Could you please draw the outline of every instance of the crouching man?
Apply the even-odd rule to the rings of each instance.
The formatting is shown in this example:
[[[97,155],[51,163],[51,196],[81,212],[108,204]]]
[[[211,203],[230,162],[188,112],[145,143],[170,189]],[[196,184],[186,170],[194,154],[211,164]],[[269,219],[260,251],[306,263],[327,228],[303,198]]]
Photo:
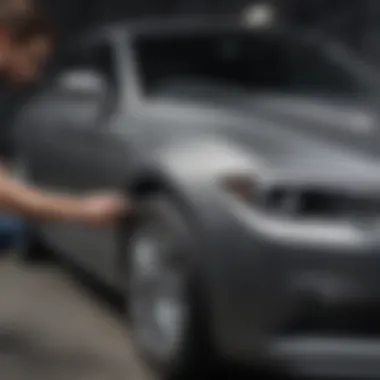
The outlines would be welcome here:
[[[6,241],[20,230],[20,224],[6,215],[14,214],[36,219],[53,220],[69,220],[95,224],[111,223],[118,218],[126,215],[129,211],[129,205],[125,195],[110,194],[75,196],[45,192],[29,185],[13,177],[4,165],[0,165],[0,249],[4,248],[1,240]],[[2,79],[12,86],[22,86],[32,83],[38,76],[53,47],[52,29],[49,21],[34,9],[12,12],[8,10],[2,13],[0,5],[0,75]]]

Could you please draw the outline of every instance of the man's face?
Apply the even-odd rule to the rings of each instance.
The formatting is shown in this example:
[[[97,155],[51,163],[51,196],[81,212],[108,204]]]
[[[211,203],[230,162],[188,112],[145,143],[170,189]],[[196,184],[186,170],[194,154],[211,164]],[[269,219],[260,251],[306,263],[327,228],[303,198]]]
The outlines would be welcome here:
[[[6,77],[12,84],[17,85],[29,84],[36,81],[45,63],[51,52],[52,47],[49,38],[43,36],[32,38],[26,42],[22,43],[18,43],[14,42],[9,45],[7,64],[4,73]]]

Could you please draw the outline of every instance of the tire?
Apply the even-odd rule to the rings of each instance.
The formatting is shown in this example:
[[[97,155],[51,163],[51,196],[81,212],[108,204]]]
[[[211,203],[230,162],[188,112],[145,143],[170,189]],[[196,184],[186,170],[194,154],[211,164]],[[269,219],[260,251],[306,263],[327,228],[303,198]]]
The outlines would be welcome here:
[[[144,203],[145,214],[130,241],[127,264],[126,299],[131,330],[136,347],[158,377],[163,380],[181,378],[196,378],[200,372],[203,376],[212,370],[211,347],[207,325],[207,314],[204,301],[200,296],[204,293],[190,260],[195,248],[191,236],[191,231],[181,214],[170,200],[158,196]]]

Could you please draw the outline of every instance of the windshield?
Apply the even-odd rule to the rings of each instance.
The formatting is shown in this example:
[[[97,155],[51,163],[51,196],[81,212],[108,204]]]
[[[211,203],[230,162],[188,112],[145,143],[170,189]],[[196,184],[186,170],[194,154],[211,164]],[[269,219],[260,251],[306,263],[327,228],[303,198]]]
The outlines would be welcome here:
[[[359,79],[345,65],[329,56],[328,50],[324,50],[315,44],[284,35],[274,35],[267,33],[218,33],[214,35],[183,35],[147,37],[137,38],[134,42],[134,50],[136,55],[139,72],[144,90],[147,95],[152,95],[170,83],[181,81],[193,81],[214,86],[226,85],[239,90],[259,92],[271,92],[289,94],[336,94],[355,95],[362,91]]]

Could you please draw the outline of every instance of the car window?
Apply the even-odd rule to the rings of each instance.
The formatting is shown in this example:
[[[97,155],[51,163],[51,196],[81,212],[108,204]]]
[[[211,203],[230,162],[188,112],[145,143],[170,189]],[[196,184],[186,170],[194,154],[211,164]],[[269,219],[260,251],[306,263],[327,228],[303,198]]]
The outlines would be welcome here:
[[[208,35],[185,35],[136,38],[134,45],[141,79],[146,94],[156,94],[158,90],[169,82],[181,80],[189,80],[204,81],[210,83],[230,85],[238,89],[259,92],[294,93],[304,92],[319,93],[341,93],[350,94],[360,92],[360,79],[345,67],[334,62],[319,45],[303,41],[292,36],[267,33],[251,33],[247,32],[235,33],[228,32]]]
[[[295,92],[322,93],[342,93],[347,94],[359,92],[360,86],[355,75],[337,62],[329,57],[328,52],[325,52],[322,47],[316,46],[299,41],[289,43],[288,58],[287,66],[289,75],[289,83]]]

